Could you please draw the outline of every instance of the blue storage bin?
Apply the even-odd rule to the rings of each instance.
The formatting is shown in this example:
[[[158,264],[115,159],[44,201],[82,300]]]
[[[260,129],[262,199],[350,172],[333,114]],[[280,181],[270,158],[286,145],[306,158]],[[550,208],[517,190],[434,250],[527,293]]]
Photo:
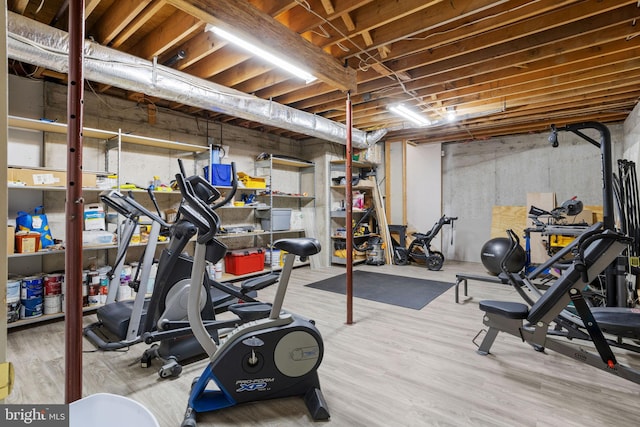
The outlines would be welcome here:
[[[231,165],[223,164],[211,164],[211,177],[210,181],[212,185],[217,186],[231,186],[232,180],[232,172]],[[205,178],[209,179],[209,166],[204,166],[204,174]]]

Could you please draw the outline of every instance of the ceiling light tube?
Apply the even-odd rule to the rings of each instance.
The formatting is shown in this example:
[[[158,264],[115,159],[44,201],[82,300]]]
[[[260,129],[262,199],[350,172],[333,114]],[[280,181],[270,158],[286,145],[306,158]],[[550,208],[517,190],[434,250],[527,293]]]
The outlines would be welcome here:
[[[210,24],[206,24],[205,31],[210,31],[222,38],[258,56],[274,65],[279,67],[288,72],[304,80],[308,84],[318,79],[308,72],[295,65],[240,38],[220,28]]]
[[[456,120],[457,116],[456,112],[455,107],[447,107],[446,109],[446,113],[447,111],[446,117],[449,122],[452,122]]]
[[[409,109],[400,103],[399,105],[392,106],[388,109],[399,116],[409,120],[415,124],[419,126],[427,126],[431,124],[431,121],[427,118]]]

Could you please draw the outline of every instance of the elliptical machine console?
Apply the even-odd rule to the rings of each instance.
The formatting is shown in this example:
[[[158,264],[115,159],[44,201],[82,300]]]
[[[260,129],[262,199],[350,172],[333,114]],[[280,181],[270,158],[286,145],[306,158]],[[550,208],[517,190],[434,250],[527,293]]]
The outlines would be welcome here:
[[[329,419],[329,412],[320,388],[317,370],[322,360],[324,348],[322,339],[313,321],[281,311],[296,254],[304,259],[321,251],[319,242],[314,238],[280,239],[274,243],[274,247],[288,252],[268,318],[264,318],[241,324],[218,343],[212,338],[200,314],[200,292],[189,292],[188,311],[189,322],[195,336],[210,358],[210,362],[192,386],[188,405],[182,427],[195,427],[197,413],[213,411],[245,402],[292,396],[303,396],[311,417],[315,420]],[[206,250],[218,230],[219,220],[214,211],[197,197],[191,183],[187,182],[182,174],[177,174],[176,179],[184,198],[180,213],[198,228],[191,279],[191,283],[201,283],[205,270]],[[233,312],[240,315],[243,308],[241,303]],[[198,185],[211,185],[205,182]]]

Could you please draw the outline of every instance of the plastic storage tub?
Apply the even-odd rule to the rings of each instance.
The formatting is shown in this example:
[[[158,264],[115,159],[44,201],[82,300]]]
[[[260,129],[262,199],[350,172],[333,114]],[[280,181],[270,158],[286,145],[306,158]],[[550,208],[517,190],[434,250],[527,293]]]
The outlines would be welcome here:
[[[70,427],[146,427],[160,427],[153,414],[145,407],[136,401],[123,396],[115,395],[107,393],[98,393],[71,403],[69,407],[69,417]]]
[[[234,250],[227,253],[225,257],[225,271],[230,274],[239,275],[261,271],[264,269],[264,262],[265,254],[262,248],[247,248],[249,249]]]
[[[261,226],[264,231],[282,231],[290,229],[291,217],[292,209],[288,208],[274,208],[270,209],[256,210],[256,216],[261,219]],[[273,220],[273,227],[271,227],[271,220]]]

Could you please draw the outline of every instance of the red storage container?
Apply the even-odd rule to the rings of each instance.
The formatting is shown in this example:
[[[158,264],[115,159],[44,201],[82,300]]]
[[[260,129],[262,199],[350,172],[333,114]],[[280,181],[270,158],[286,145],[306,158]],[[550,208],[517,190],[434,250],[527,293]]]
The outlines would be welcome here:
[[[234,250],[227,253],[225,257],[225,271],[230,274],[237,275],[247,274],[248,273],[262,271],[264,267],[264,262],[265,254],[262,248],[248,248],[246,249]]]

